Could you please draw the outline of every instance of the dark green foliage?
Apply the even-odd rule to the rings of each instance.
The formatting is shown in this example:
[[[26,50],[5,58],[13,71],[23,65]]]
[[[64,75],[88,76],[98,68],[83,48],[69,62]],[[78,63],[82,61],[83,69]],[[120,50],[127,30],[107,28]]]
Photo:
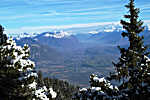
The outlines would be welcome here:
[[[132,100],[138,99],[143,100],[145,97],[146,99],[150,98],[150,74],[149,76],[150,70],[150,60],[148,57],[149,52],[147,52],[147,46],[144,46],[144,42],[143,41],[144,37],[139,34],[144,30],[143,23],[141,20],[138,20],[139,9],[134,7],[134,0],[130,0],[130,2],[128,5],[124,6],[129,9],[129,14],[124,16],[125,19],[126,17],[126,20],[121,20],[121,25],[122,23],[123,27],[125,30],[122,34],[123,37],[127,37],[130,43],[128,48],[121,48],[120,46],[118,47],[120,51],[121,55],[119,59],[119,62],[115,64],[114,62],[114,65],[116,69],[116,75],[111,75],[114,76],[110,78],[114,79],[114,78],[122,83],[120,87],[120,92],[122,92],[126,94],[126,97],[130,98]]]
[[[122,32],[122,36],[128,38],[129,42],[129,47],[127,48],[121,48],[119,45],[118,47],[120,51],[121,55],[119,58],[119,59],[118,63],[113,63],[115,67],[116,71],[108,77],[106,78],[117,84],[119,89],[116,94],[109,90],[109,88],[103,88],[101,84],[101,79],[96,76],[95,75],[92,81],[90,81],[91,85],[91,88],[87,89],[83,89],[79,91],[77,96],[78,100],[101,100],[99,99],[106,100],[150,100],[150,62],[149,53],[147,50],[148,47],[144,45],[143,39],[145,38],[139,34],[144,30],[143,23],[142,21],[138,19],[139,9],[134,7],[134,0],[130,0],[129,4],[125,6],[128,10],[129,8],[129,14],[124,16],[125,20],[121,20],[120,22],[125,30],[126,31]],[[96,92],[98,93],[99,94],[94,94],[95,92],[91,92],[94,87],[99,88],[99,86],[101,90]],[[101,98],[104,94],[107,94],[106,97],[107,98]],[[105,93],[103,94],[101,94],[100,94],[102,90]],[[104,86],[108,86],[106,85],[104,84]],[[91,97],[92,95],[92,99]]]
[[[6,43],[7,38],[6,34],[3,34],[4,29],[0,24],[0,38],[1,36],[0,41],[0,45],[3,45],[1,44]]]
[[[0,38],[1,42],[0,47],[0,100],[48,100],[57,96],[57,93],[51,88],[46,88],[44,85],[44,81],[42,75],[42,73],[39,73],[39,77],[37,81],[36,83],[37,76],[38,77],[34,67],[35,67],[35,63],[28,59],[30,55],[30,50],[28,46],[28,45],[25,44],[23,47],[19,46],[17,46],[15,41],[11,38],[7,39],[6,35],[3,34],[3,29],[1,25],[0,27],[0,32],[1,30]]]
[[[26,72],[24,68],[24,72],[21,72],[17,69],[20,69],[21,65],[18,61],[17,63],[13,65],[11,61],[13,60],[11,59],[15,59],[15,56],[12,54],[15,52],[19,53],[20,52],[16,50],[18,49],[13,48],[13,49],[6,48],[8,49],[4,49],[4,47],[11,46],[9,45],[11,44],[6,41],[8,40],[6,34],[3,34],[4,29],[3,28],[0,24],[0,100],[31,100],[32,95],[30,94],[31,90],[28,88],[22,88],[22,83],[26,84],[26,85],[32,82],[33,80],[33,78],[30,78],[27,83],[23,83],[27,80],[20,80],[18,79],[24,76],[22,75],[27,73]],[[23,51],[24,50],[25,51],[29,48],[24,47]],[[25,59],[28,57],[26,56],[25,55],[23,59]],[[12,67],[9,67],[10,66]]]
[[[111,82],[107,80],[103,77],[98,77],[97,75],[93,74],[91,75],[90,76],[90,88],[86,88],[88,89],[84,88],[80,89],[78,93],[75,94],[75,98],[78,100],[120,100],[121,96],[119,91],[117,87],[118,86],[114,86],[110,83]]]
[[[72,100],[72,98],[75,92],[77,92],[78,88],[77,87],[72,85],[65,81],[56,79],[48,78],[49,77],[44,78],[43,79],[42,74],[43,73],[39,72],[38,75],[39,76],[37,82],[38,80],[38,85],[43,84],[47,87],[50,88],[52,87],[54,90],[55,91],[57,92],[57,98],[56,96],[55,100]]]

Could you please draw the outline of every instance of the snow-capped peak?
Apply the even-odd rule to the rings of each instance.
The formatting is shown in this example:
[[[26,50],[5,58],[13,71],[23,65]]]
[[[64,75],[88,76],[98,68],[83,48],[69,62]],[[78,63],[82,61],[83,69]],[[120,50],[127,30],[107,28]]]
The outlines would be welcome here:
[[[47,37],[52,37],[52,33],[51,35],[48,31],[44,36]]]
[[[49,32],[48,32],[43,36],[48,37],[61,38],[66,37],[71,35],[67,32],[62,31],[58,32],[54,31],[54,33],[53,34]]]
[[[119,31],[123,30],[121,25],[119,24],[113,24],[106,26],[103,31],[106,32],[108,32]]]
[[[91,31],[87,33],[91,34],[98,34],[100,32],[96,31]]]
[[[111,29],[105,29],[104,32],[113,32],[115,30]]]
[[[147,25],[147,30],[150,30],[150,25]]]

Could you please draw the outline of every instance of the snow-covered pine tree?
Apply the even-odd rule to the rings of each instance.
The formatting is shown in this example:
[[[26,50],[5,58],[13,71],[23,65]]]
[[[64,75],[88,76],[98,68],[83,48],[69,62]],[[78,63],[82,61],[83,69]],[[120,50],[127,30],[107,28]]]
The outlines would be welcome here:
[[[104,77],[100,77],[94,74],[91,74],[90,77],[90,88],[84,88],[80,89],[78,93],[75,94],[74,99],[77,100],[121,100],[119,99],[123,97],[121,96],[117,86],[112,85],[110,82],[111,81],[106,80]]]
[[[24,47],[18,46],[16,45],[15,41],[11,38],[7,39],[7,37],[3,32],[4,30],[2,26],[0,24],[0,100],[48,100],[56,97],[56,93],[54,92],[52,88],[47,89],[46,86],[42,86],[38,87],[38,82],[37,84],[36,79],[38,76],[35,70],[35,63],[28,59],[30,51],[29,47],[25,43]]]
[[[148,100],[148,99],[150,96],[150,61],[149,56],[148,58],[149,53],[147,50],[147,46],[145,46],[143,41],[144,37],[139,34],[144,30],[143,23],[142,21],[138,19],[139,15],[138,15],[140,11],[139,10],[138,8],[135,8],[134,0],[130,0],[129,4],[125,6],[128,10],[129,8],[129,13],[128,15],[124,15],[124,18],[127,20],[121,20],[121,25],[122,23],[123,27],[125,30],[122,34],[123,37],[127,37],[129,41],[129,47],[127,48],[122,48],[119,46],[120,51],[121,55],[119,59],[119,62],[115,64],[114,62],[114,65],[116,69],[116,75],[110,75],[114,77],[111,77],[117,79],[115,80],[120,80],[121,85],[119,86],[120,92],[121,92],[125,95],[124,96],[131,100],[136,100],[134,99],[141,100]]]

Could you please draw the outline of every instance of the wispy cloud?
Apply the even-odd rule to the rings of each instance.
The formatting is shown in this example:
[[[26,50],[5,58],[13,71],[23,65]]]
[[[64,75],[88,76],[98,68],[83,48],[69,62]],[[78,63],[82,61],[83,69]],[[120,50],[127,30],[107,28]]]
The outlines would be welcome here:
[[[109,5],[105,6],[107,5],[99,7],[94,7],[83,9],[74,9],[70,11],[66,11],[69,12],[82,12],[93,11],[97,10],[95,11],[102,11],[106,9],[112,9],[120,7],[120,5],[110,5],[112,6]]]
[[[72,29],[70,30],[75,29],[80,29],[84,28],[82,29],[86,28],[84,29],[88,28],[87,29],[91,27],[99,27],[108,26],[113,25],[111,26],[116,25],[120,25],[120,22],[100,22],[98,23],[94,23],[80,24],[65,25],[50,26],[42,26],[28,27],[22,27],[15,29],[7,29],[6,28],[5,33],[13,33],[18,34],[26,32],[29,33],[39,33],[49,31],[53,31],[58,30],[56,31],[65,30],[68,29],[66,30]],[[150,25],[150,20],[144,20],[144,24],[146,25]]]
[[[55,15],[60,16],[64,15],[62,16],[69,16],[82,15],[94,15],[105,14],[109,12],[97,11],[95,12],[77,12],[79,13],[73,12],[69,13],[65,12],[60,13],[62,12],[58,13],[60,12],[51,12],[43,13],[40,15],[47,16],[54,16]]]
[[[126,10],[123,6],[129,2],[125,0],[0,0],[0,9],[1,13],[0,20],[1,24],[3,24],[9,26],[8,30],[5,31],[8,32],[13,32],[17,33],[26,32],[35,32],[48,31],[54,29],[63,29],[79,27],[90,27],[95,25],[99,25],[100,23],[95,23],[98,22],[114,22],[119,21],[124,14],[126,14]],[[148,0],[137,0],[137,5],[142,11],[142,19],[147,20],[146,23],[150,23],[147,21],[149,20],[150,4]],[[89,24],[83,24],[85,23],[91,23]]]
[[[23,27],[15,29],[8,29],[4,31],[7,33],[19,33],[17,34],[26,32],[31,33],[39,33],[47,31],[60,30],[68,29],[75,28],[85,28],[92,27],[96,26],[94,27],[98,26],[112,24],[119,24],[119,22],[104,22],[102,23],[95,23],[81,24],[77,24],[67,25],[53,26],[44,26],[30,27]]]
[[[150,24],[150,20],[144,20],[145,25],[146,24]]]
[[[19,19],[32,17],[36,16],[38,15],[32,14],[28,14],[24,15],[19,15],[7,16],[0,16],[0,19],[3,20],[10,20]]]
[[[67,1],[63,0],[25,0],[23,1],[30,5],[38,5],[49,4],[53,5],[52,4],[54,5],[61,4],[67,4],[80,2],[82,1],[74,0],[65,0]]]

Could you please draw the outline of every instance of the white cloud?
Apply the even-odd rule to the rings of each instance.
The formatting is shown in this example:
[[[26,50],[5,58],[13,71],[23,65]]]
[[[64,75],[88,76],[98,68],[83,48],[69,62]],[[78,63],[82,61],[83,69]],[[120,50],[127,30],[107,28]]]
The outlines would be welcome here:
[[[76,13],[64,13],[65,16],[65,14],[70,15],[68,14],[75,15],[96,15],[108,13],[108,12],[99,11],[95,12],[97,11],[93,12],[88,12]]]
[[[88,11],[99,10],[100,11],[106,9],[110,9],[120,7],[120,5],[110,5],[112,6],[108,5],[110,6],[105,5],[105,6],[98,7],[92,8],[79,9],[75,9],[67,12],[80,12],[85,11],[83,12]]]
[[[29,33],[39,33],[49,31],[62,30],[71,29],[69,30],[75,29],[82,28],[80,29],[84,28],[87,29],[91,27],[98,27],[96,26],[100,27],[110,25],[108,26],[112,25],[113,26],[121,24],[118,22],[100,22],[98,23],[94,23],[80,24],[65,25],[50,26],[41,26],[27,27],[22,27],[15,29],[8,29],[10,28],[5,29],[5,33],[13,33],[18,34],[26,32]],[[150,25],[150,20],[146,20],[144,21],[145,25]]]
[[[26,32],[31,33],[39,33],[47,31],[61,30],[75,28],[86,28],[91,27],[104,25],[113,24],[119,24],[119,22],[104,22],[102,23],[95,23],[81,24],[77,24],[67,25],[53,26],[42,26],[28,27],[23,27],[16,29],[7,29],[5,30],[7,34],[8,33],[19,33],[17,34]]]
[[[49,3],[53,4],[57,4],[70,3],[80,2],[82,1],[72,0],[71,1],[69,0],[64,1],[66,0],[24,0],[27,4],[32,5],[40,5]]]
[[[150,25],[150,20],[144,20],[144,24],[146,24]]]
[[[3,20],[10,20],[23,18],[27,18],[36,16],[38,15],[32,14],[27,14],[29,15],[25,14],[27,15],[19,15],[7,16],[1,16],[0,19]]]

